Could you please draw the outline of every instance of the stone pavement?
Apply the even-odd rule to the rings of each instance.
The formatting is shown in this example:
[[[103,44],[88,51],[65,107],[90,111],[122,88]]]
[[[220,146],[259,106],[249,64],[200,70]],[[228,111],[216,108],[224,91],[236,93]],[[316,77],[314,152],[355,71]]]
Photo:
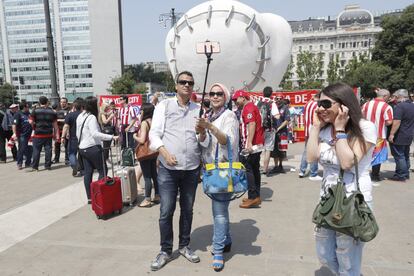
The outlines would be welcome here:
[[[35,172],[17,171],[14,162],[0,165],[0,275],[170,275],[216,275],[211,266],[211,256],[207,249],[211,242],[212,230],[211,203],[199,187],[195,206],[191,247],[201,256],[201,263],[191,264],[182,257],[178,257],[158,272],[151,272],[148,266],[159,250],[159,232],[158,227],[159,207],[125,209],[123,214],[104,220],[97,220],[86,201],[81,178],[72,178],[70,168],[56,165],[54,170]],[[320,268],[316,255],[311,215],[318,199],[319,183],[299,178],[293,170],[298,167],[303,144],[289,144],[289,161],[285,162],[288,173],[262,178],[262,208],[245,210],[238,208],[239,200],[230,204],[231,229],[233,241],[232,252],[226,255],[226,264],[222,274],[230,275],[330,275],[326,269]],[[375,212],[380,228],[379,236],[365,246],[362,275],[414,275],[414,181],[403,183],[382,181],[378,187],[374,187],[374,198]],[[395,165],[391,162],[383,166],[384,175],[390,175]],[[178,206],[175,218],[175,245],[178,238]]]

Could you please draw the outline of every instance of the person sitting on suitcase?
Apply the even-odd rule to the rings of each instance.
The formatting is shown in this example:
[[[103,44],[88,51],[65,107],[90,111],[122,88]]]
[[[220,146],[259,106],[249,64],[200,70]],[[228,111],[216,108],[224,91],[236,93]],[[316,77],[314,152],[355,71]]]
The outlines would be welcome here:
[[[139,207],[151,207],[153,203],[155,204],[159,203],[160,199],[158,188],[157,173],[157,166],[156,164],[157,160],[157,156],[153,156],[155,157],[139,161],[142,171],[145,183],[145,199],[140,203]],[[134,138],[139,145],[143,145],[147,141],[149,132],[151,127],[153,114],[154,110],[154,105],[150,103],[144,103],[141,110],[142,114],[141,122],[141,126],[138,134],[134,134]],[[155,194],[153,200],[151,200],[151,196],[152,184],[154,185],[154,190]]]
[[[178,191],[180,195],[179,200],[181,210],[180,215],[179,238],[179,253],[191,262],[195,263],[201,260],[189,247],[193,213],[193,206],[199,177],[201,153],[198,137],[195,130],[196,122],[199,115],[200,106],[190,101],[193,90],[194,81],[192,73],[185,71],[178,74],[176,87],[177,93],[176,98],[165,99],[156,106],[149,135],[150,145],[150,150],[158,150],[160,163],[158,174],[159,193],[161,198],[159,223],[161,240],[161,251],[151,265],[151,269],[156,272],[172,259],[173,239],[173,216],[176,206]]]
[[[90,96],[85,99],[85,104],[84,111],[76,118],[76,135],[79,142],[79,151],[83,159],[84,165],[84,183],[89,205],[91,201],[90,185],[92,181],[93,172],[96,168],[99,174],[99,179],[103,178],[107,170],[103,155],[102,141],[107,140],[118,140],[118,136],[110,135],[102,133],[98,122],[98,106],[97,97]]]

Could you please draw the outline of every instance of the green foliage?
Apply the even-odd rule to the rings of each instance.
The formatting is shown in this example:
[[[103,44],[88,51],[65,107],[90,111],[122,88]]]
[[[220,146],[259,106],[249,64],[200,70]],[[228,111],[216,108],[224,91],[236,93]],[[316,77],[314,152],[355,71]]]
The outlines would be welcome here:
[[[164,74],[165,76],[165,82],[166,90],[171,92],[174,91],[175,91],[175,81],[171,73],[169,71]]]
[[[293,74],[293,56],[291,56],[291,58],[286,70],[280,84],[280,87],[285,91],[292,90],[293,88],[293,84],[291,80],[290,79],[292,78]]]
[[[165,73],[163,72],[154,73],[154,69],[150,66],[146,66],[142,63],[138,64],[130,65],[126,66],[126,71],[130,71],[133,75],[133,77],[138,83],[143,82],[150,82],[160,84],[165,84]]]
[[[134,93],[135,79],[134,81],[133,75],[130,71],[126,71],[123,75],[119,77],[113,78],[110,84],[110,88],[107,90],[113,94],[130,94]]]
[[[414,9],[414,5],[409,5],[400,16],[386,16],[381,23],[383,30],[378,36],[372,54],[372,59],[382,64],[390,67],[392,71],[393,71],[389,81],[388,88],[392,91],[401,88],[405,88],[409,90],[414,90]]]
[[[321,53],[315,54],[308,51],[301,52],[298,54],[296,64],[297,68],[296,72],[298,77],[299,89],[316,89],[321,88],[322,84],[321,79],[323,71],[323,54]]]
[[[6,83],[0,86],[0,102],[3,102],[7,107],[11,105],[13,103],[18,101],[18,99],[16,97],[17,93],[15,87],[9,83]],[[14,96],[14,100],[13,102],[13,98]]]
[[[329,62],[327,72],[327,81],[329,84],[329,85],[333,84],[337,82],[341,79],[341,75],[339,71],[340,67],[339,56],[337,53]]]
[[[373,97],[374,89],[380,87],[388,87],[389,85],[391,76],[393,72],[391,68],[376,61],[371,61],[359,60],[355,59],[351,60],[347,66],[342,81],[352,86],[356,86],[361,88],[361,95],[365,97]]]

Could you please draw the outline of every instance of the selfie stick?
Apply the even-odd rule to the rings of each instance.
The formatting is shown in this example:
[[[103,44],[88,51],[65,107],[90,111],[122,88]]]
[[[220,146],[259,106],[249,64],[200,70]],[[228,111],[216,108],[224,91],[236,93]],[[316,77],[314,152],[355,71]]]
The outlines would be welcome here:
[[[201,118],[203,111],[202,105],[203,105],[206,92],[207,78],[208,78],[209,66],[211,62],[213,59],[211,58],[213,51],[213,46],[211,43],[209,46],[209,50],[206,44],[211,41],[209,41],[207,40],[205,45],[204,46],[204,52],[207,58],[207,65],[205,77],[204,84],[203,92],[202,96],[200,112],[199,113],[199,117]]]

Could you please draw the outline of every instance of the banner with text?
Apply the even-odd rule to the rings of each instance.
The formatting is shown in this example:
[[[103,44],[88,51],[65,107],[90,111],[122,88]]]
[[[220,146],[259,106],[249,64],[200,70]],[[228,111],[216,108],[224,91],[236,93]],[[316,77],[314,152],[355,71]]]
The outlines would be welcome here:
[[[114,102],[117,108],[121,107],[120,98],[123,95],[101,95],[100,97],[99,106],[100,106],[104,103],[109,105],[112,102]],[[142,95],[140,94],[127,94],[128,98],[128,103],[133,106],[137,106],[141,107],[142,103]]]

